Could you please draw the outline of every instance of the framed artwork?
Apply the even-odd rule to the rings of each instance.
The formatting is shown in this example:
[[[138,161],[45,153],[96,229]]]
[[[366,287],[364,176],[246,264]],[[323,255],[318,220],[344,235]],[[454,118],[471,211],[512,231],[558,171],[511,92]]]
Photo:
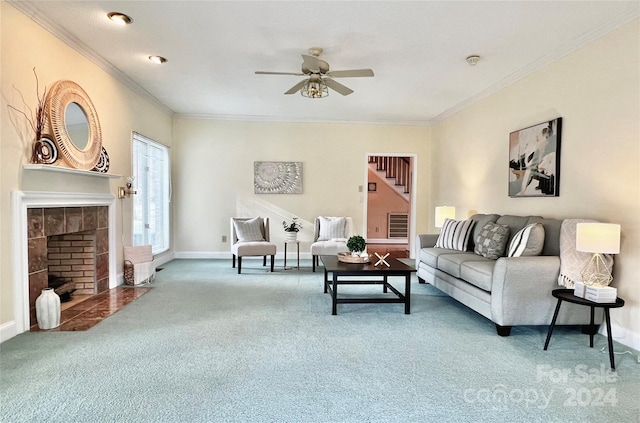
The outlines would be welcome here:
[[[559,197],[560,156],[562,117],[510,133],[509,138],[509,168],[508,191],[510,197]]]
[[[369,182],[368,185],[368,192],[376,192],[377,190],[377,183],[375,182]]]
[[[259,194],[302,194],[302,162],[254,162],[254,193]]]

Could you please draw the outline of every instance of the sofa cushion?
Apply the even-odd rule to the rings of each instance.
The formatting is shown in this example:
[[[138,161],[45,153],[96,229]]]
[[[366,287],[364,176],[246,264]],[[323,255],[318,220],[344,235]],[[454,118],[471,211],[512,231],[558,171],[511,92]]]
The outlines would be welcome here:
[[[485,261],[467,261],[462,264],[460,270],[461,276],[463,280],[485,291],[490,292],[492,285],[493,271],[495,266],[495,262],[491,260],[487,260]]]
[[[422,248],[418,253],[419,261],[424,263],[434,268],[437,268],[438,256],[445,254],[463,254],[463,252],[454,250],[441,248],[430,247],[428,248]]]
[[[462,251],[467,251],[467,249],[475,221],[471,220],[458,221],[451,219],[445,219],[441,232],[436,243],[435,247],[440,248],[444,248]]]
[[[263,222],[261,217],[257,217],[252,219],[246,220],[234,219],[233,222],[238,240],[239,242],[243,242],[266,241],[262,232],[262,226]]]
[[[510,243],[507,253],[507,257],[536,256],[540,254],[544,246],[545,232],[544,227],[539,223],[530,223],[515,234]]]
[[[475,241],[475,245],[474,252],[481,255],[486,258],[494,260],[502,256],[509,236],[509,229],[507,226],[498,224],[497,223],[487,222],[482,229]]]
[[[460,269],[463,263],[473,261],[489,261],[489,260],[479,255],[469,252],[463,253],[442,254],[438,256],[437,265],[437,269],[447,273],[452,276],[457,278],[461,278],[461,273]],[[491,260],[492,265],[495,263]]]

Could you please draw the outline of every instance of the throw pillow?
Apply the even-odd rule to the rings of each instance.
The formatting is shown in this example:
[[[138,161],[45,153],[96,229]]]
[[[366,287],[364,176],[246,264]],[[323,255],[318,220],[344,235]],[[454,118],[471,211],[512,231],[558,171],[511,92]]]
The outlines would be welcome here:
[[[451,219],[445,219],[443,226],[436,243],[435,247],[440,248],[452,249],[462,251],[466,251],[475,221],[473,220],[458,221]]]
[[[544,245],[545,235],[544,227],[539,223],[533,223],[526,226],[516,233],[509,246],[508,251],[508,257],[537,256],[541,253]]]
[[[474,252],[488,259],[496,260],[503,255],[509,235],[509,227],[507,226],[491,222],[487,222],[482,228],[475,241],[475,247]]]
[[[326,241],[337,238],[345,238],[346,221],[346,217],[327,217],[319,216],[319,232],[318,241]]]
[[[235,218],[233,222],[235,227],[237,237],[239,242],[265,241],[264,237],[262,233],[262,219],[259,217],[248,220],[235,220]]]

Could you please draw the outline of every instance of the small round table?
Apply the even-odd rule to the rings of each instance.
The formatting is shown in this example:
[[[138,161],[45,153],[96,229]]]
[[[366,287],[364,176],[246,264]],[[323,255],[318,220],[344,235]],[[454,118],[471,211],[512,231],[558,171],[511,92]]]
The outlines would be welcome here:
[[[599,303],[575,296],[572,289],[557,289],[552,291],[552,295],[558,300],[550,327],[548,331],[547,337],[545,342],[544,349],[546,351],[555,325],[562,301],[566,301],[572,303],[581,305],[590,306],[590,327],[594,327],[594,311],[596,307],[603,308],[604,312],[606,326],[607,330],[608,344],[610,362],[612,370],[615,370],[615,366],[609,309],[614,308],[618,308],[623,307],[625,303],[623,299],[617,297],[615,302],[607,303]],[[589,331],[590,339],[590,347],[593,347],[594,330]]]

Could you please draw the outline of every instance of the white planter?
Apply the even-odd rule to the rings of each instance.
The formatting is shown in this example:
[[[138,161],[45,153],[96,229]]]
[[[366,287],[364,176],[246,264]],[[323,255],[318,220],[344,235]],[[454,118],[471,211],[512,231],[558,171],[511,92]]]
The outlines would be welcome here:
[[[297,241],[297,232],[285,232],[285,241],[288,242],[293,242]]]
[[[59,297],[52,288],[46,288],[42,290],[41,295],[37,298],[35,303],[37,322],[40,329],[50,329],[58,327],[60,323],[60,299]]]

